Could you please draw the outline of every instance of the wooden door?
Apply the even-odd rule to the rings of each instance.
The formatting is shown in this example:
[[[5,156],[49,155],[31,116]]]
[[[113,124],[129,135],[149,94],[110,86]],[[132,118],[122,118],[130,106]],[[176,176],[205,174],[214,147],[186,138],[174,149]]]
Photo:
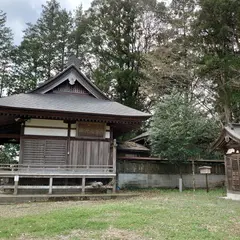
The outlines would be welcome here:
[[[236,191],[240,191],[240,155],[238,154],[233,154],[231,155],[226,157],[226,172],[228,185],[228,189],[231,190]]]

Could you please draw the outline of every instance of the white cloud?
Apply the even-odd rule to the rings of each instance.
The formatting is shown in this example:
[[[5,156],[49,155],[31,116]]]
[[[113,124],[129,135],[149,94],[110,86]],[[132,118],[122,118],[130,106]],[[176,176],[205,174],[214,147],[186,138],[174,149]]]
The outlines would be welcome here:
[[[23,31],[26,27],[26,23],[28,22],[35,23],[38,18],[39,17],[42,10],[42,4],[45,4],[47,0],[0,0],[0,10],[2,10],[7,13],[7,26],[8,26],[13,30],[14,36],[14,40],[15,44],[19,44],[21,41],[23,35]],[[59,0],[60,3],[62,7],[67,9],[68,10],[73,10],[82,3],[83,7],[83,9],[85,9],[89,8],[92,0]]]

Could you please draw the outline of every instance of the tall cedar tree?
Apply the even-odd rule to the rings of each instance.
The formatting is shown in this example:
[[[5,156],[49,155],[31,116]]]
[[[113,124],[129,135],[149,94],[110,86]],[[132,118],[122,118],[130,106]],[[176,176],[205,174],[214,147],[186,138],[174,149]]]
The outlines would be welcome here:
[[[4,96],[3,95],[8,93],[9,89],[9,87],[11,84],[10,76],[11,72],[11,53],[13,49],[13,36],[12,32],[10,28],[6,27],[6,14],[2,11],[0,9],[0,97]]]
[[[93,65],[93,78],[100,87],[114,99],[128,106],[139,109],[143,109],[143,99],[140,93],[140,80],[144,77],[140,70],[143,58],[143,53],[149,51],[157,37],[157,30],[159,19],[158,12],[163,8],[163,4],[157,3],[157,1],[125,0],[94,0],[91,7],[87,13],[89,21],[90,33],[90,50],[94,60]]]
[[[159,36],[158,41],[158,46],[146,55],[146,59],[144,67],[142,70],[148,77],[148,81],[143,82],[144,89],[148,92],[150,98],[154,101],[158,100],[161,96],[171,93],[173,89],[177,89],[180,92],[184,92],[187,99],[192,98],[196,86],[197,78],[194,70],[195,68],[196,52],[192,43],[192,38],[191,25],[194,19],[194,12],[196,5],[195,0],[180,0],[182,1],[173,0],[168,9],[165,27]]]
[[[20,45],[15,48],[13,54],[13,76],[12,76],[14,80],[11,89],[10,94],[18,93],[22,93],[30,90],[36,88],[37,84],[39,80],[44,78],[44,72],[42,54],[42,50],[40,41],[35,29],[35,25],[31,24],[27,24],[27,28],[24,32],[24,36],[23,40]]]
[[[75,11],[74,15],[73,24],[73,30],[71,33],[70,40],[70,44],[71,54],[73,54],[79,59],[80,65],[81,70],[85,70],[84,71],[89,73],[91,69],[91,67],[89,63],[90,61],[90,57],[89,59],[90,54],[88,54],[89,48],[88,50],[89,42],[89,38],[88,34],[89,30],[88,18],[85,15],[82,9],[82,5],[80,5]]]
[[[221,0],[217,1],[213,0],[199,0],[199,10],[197,19],[194,26],[195,37],[199,49],[199,53],[201,66],[201,77],[204,77],[206,83],[212,81],[209,90],[211,90],[215,100],[215,110],[218,112],[223,123],[235,122],[239,122],[240,118],[240,84],[239,80],[240,66],[240,60],[239,56],[240,50],[240,44],[239,40],[240,36],[240,2],[233,0]]]
[[[40,17],[35,24],[27,24],[27,28],[24,32],[24,36],[20,46],[15,49],[14,63],[15,83],[12,89],[12,93],[24,92],[35,88],[40,81],[47,80],[53,75],[62,70],[65,66],[68,58],[71,53],[72,38],[71,37],[73,29],[73,19],[71,13],[61,8],[59,3],[55,0],[51,0],[42,6],[42,12]]]

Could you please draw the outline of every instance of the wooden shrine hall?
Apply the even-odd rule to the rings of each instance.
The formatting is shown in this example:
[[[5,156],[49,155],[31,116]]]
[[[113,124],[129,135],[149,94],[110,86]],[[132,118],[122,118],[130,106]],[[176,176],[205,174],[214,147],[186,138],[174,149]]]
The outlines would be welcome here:
[[[98,187],[115,190],[116,170],[116,138],[120,135],[139,127],[143,121],[149,118],[149,114],[127,107],[119,103],[112,101],[101,91],[79,70],[74,60],[66,69],[51,79],[45,82],[34,90],[28,93],[5,97],[0,99],[0,143],[16,142],[20,144],[19,164],[13,165],[0,165],[1,188],[16,194],[26,191],[37,191],[51,194],[57,192],[63,193],[69,190],[79,191],[83,193],[87,190]]]
[[[224,127],[219,137],[213,145],[212,148],[213,149],[223,150],[225,155],[225,173],[226,177],[227,193],[227,198],[236,200],[240,200],[240,124],[229,124],[228,126]]]

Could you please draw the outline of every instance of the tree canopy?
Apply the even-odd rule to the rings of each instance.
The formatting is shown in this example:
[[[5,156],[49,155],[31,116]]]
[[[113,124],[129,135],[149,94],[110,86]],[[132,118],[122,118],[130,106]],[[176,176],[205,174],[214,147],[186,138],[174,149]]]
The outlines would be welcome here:
[[[13,35],[11,29],[6,26],[6,14],[0,10],[0,96],[26,92],[35,88],[40,82],[45,81],[65,68],[69,56],[73,54],[80,58],[82,71],[88,76],[92,78],[97,86],[113,99],[128,106],[154,113],[156,108],[154,123],[158,117],[163,130],[167,130],[158,110],[167,99],[172,99],[173,95],[184,96],[184,100],[181,105],[174,105],[174,99],[169,103],[173,104],[176,112],[186,111],[193,119],[200,114],[202,123],[201,127],[215,119],[223,125],[232,122],[240,122],[240,60],[239,56],[240,46],[240,2],[235,0],[176,0],[168,1],[146,0],[93,0],[91,6],[84,11],[80,4],[75,11],[68,11],[62,8],[60,3],[56,0],[48,0],[42,7],[42,12],[35,23],[26,23],[22,41],[18,46],[13,46]],[[174,130],[178,126],[182,126],[187,123],[185,118],[172,112],[173,118],[168,119],[177,125],[168,126]],[[196,157],[198,150],[192,146],[192,152],[188,154],[188,144],[184,142],[190,137],[186,135],[183,142],[185,147],[185,156]],[[164,149],[171,149],[166,140]],[[195,131],[192,126],[191,135]],[[216,131],[215,126],[209,125]],[[173,139],[173,142],[181,140]],[[200,123],[195,122],[199,127]]]
[[[160,102],[156,106],[150,129],[150,137],[153,154],[157,155],[164,159],[165,158],[175,163],[181,161],[186,161],[192,159],[205,158],[209,149],[209,145],[215,138],[218,131],[218,126],[215,120],[208,117],[205,112],[201,110],[195,101],[186,101],[186,97],[178,93],[175,93],[166,97]]]

